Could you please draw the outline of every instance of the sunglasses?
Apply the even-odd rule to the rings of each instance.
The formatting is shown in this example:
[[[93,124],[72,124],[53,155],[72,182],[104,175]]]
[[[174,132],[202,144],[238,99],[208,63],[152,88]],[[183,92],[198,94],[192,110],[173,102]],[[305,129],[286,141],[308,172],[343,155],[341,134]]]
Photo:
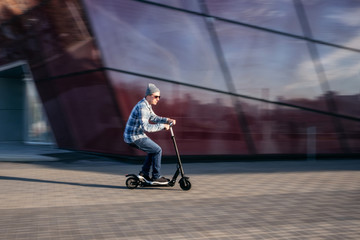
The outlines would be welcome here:
[[[162,97],[153,95],[154,98],[159,99]]]

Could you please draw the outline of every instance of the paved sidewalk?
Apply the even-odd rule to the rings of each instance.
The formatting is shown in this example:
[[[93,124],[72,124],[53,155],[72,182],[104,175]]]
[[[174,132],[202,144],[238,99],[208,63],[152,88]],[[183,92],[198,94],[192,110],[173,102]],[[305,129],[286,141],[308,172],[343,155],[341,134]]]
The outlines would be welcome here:
[[[125,187],[125,173],[137,173],[141,166],[98,158],[73,161],[40,161],[24,163],[14,162],[0,162],[0,240],[19,239],[29,240],[68,239],[105,239],[109,240],[122,239],[294,239],[360,239],[360,160],[320,161],[253,162],[211,163],[188,163],[183,166],[192,183],[192,190],[183,192],[178,184],[172,188],[139,188],[131,191]],[[171,176],[175,168],[174,164],[163,164],[163,175]]]

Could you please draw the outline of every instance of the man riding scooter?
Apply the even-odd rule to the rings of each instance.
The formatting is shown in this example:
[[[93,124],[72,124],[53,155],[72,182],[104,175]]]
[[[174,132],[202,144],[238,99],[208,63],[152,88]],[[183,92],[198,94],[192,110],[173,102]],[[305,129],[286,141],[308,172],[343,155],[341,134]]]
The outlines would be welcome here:
[[[152,105],[157,105],[160,99],[160,91],[153,83],[149,83],[145,93],[145,97],[137,103],[132,110],[126,125],[124,133],[124,141],[130,145],[139,149],[147,153],[147,155],[138,177],[157,184],[162,184],[166,185],[170,180],[160,175],[161,165],[162,151],[161,147],[147,136],[144,132],[156,132],[164,130],[169,130],[171,122],[174,126],[177,122],[173,119],[157,116],[152,109]],[[152,166],[152,178],[150,178],[150,169]]]

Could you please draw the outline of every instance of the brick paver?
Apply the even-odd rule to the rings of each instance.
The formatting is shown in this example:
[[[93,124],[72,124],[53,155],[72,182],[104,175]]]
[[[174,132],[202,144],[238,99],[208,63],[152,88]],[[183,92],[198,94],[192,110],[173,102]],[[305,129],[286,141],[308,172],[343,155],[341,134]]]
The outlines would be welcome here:
[[[0,162],[0,239],[35,239],[39,240],[58,239],[186,239],[360,239],[360,161],[354,160],[322,161],[251,162],[213,163],[192,163],[184,164],[185,171],[190,178],[193,188],[189,191],[182,191],[179,186],[158,188],[139,188],[131,191],[125,187],[125,173],[138,173],[140,166],[112,161],[93,161],[59,162],[45,162],[23,163]],[[175,166],[171,164],[163,164],[163,174],[168,177],[172,174]]]

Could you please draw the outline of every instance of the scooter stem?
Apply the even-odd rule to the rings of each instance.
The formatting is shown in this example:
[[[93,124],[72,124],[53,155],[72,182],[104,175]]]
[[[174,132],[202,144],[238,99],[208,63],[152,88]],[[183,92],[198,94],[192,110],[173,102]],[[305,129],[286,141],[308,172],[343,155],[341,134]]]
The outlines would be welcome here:
[[[172,127],[170,126],[171,137],[174,137],[174,133]]]
[[[177,156],[178,164],[179,171],[182,177],[184,177],[184,173],[181,160],[178,148],[176,142],[174,134],[172,127],[172,125],[174,124],[170,123],[170,128],[171,136],[175,150]]]
[[[172,128],[173,124],[173,123],[172,121],[169,125],[170,127],[171,137],[174,137],[174,133]]]

